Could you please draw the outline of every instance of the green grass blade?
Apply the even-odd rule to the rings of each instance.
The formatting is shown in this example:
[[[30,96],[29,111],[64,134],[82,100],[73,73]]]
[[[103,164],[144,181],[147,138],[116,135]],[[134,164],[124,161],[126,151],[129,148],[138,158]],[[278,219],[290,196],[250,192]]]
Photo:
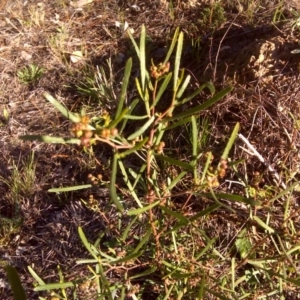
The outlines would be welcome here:
[[[170,46],[164,61],[163,64],[166,64],[169,60],[175,47],[177,40],[179,32],[179,28],[176,28],[176,30],[173,37],[172,42]]]
[[[140,202],[139,198],[136,193],[128,177],[126,169],[123,164],[123,162],[119,160],[119,166],[124,178],[124,182],[125,182],[127,186],[131,196],[134,198],[139,207],[143,207],[142,203]]]
[[[175,187],[178,182],[181,182],[181,179],[188,173],[185,171],[183,171],[179,174],[171,181],[166,190],[168,191],[172,191],[170,190]]]
[[[169,73],[165,78],[159,89],[159,90],[152,105],[151,104],[150,109],[154,108],[157,104],[161,98],[161,97],[165,91],[172,77],[172,73]]]
[[[178,88],[178,80],[180,64],[181,57],[183,45],[183,35],[182,31],[179,35],[177,42],[177,46],[175,59],[174,66],[173,89],[175,92]]]
[[[111,122],[108,126],[109,129],[114,128],[124,119],[129,110],[129,107],[126,107],[118,116],[116,119]]]
[[[114,153],[112,167],[111,178],[109,186],[110,191],[110,195],[111,199],[116,206],[119,211],[122,212],[124,211],[123,205],[120,203],[116,190],[116,180],[117,170],[118,158],[118,154],[116,153]]]
[[[48,192],[60,193],[61,192],[67,192],[79,190],[84,189],[91,188],[92,186],[91,184],[87,184],[85,185],[81,185],[69,187],[55,188],[49,189]]]
[[[136,106],[139,102],[141,100],[137,99],[134,99],[130,104],[129,108],[128,115],[124,116],[124,118],[120,129],[119,132],[122,133],[128,121],[128,120],[127,116],[131,115],[131,114]],[[148,117],[147,115],[146,117]]]
[[[196,220],[201,217],[209,215],[211,213],[219,208],[221,206],[218,204],[214,204],[212,205],[198,213],[189,219],[189,222],[192,222]]]
[[[132,64],[132,58],[130,58],[129,60],[128,58],[125,68],[125,70],[122,84],[120,98],[119,96],[119,101],[115,117],[115,119],[118,119],[119,116],[123,108],[123,107],[127,93],[127,91],[129,80],[131,74]]]
[[[23,287],[18,273],[16,269],[13,267],[9,265],[8,265],[4,267],[9,282],[12,290],[13,292],[13,296],[14,300],[27,300],[26,295]]]
[[[119,264],[130,261],[131,260],[133,260],[138,257],[143,253],[139,252],[135,252],[133,253],[132,253],[125,257],[114,261],[111,261],[110,264]]]
[[[126,115],[125,114],[124,119],[135,120],[142,120],[148,118],[148,115],[139,116],[135,115]]]
[[[197,124],[195,116],[191,116],[192,132],[192,153],[194,162],[196,162],[195,160],[197,159],[198,151],[198,131]]]
[[[254,206],[256,205],[260,206],[261,204],[261,202],[256,200],[250,199],[239,195],[222,193],[216,193],[215,196],[220,199],[224,199],[233,202],[240,202],[245,204]],[[213,196],[209,193],[196,193],[196,195],[201,196],[207,197],[211,198]]]
[[[57,137],[38,135],[23,135],[25,136],[20,136],[19,139],[26,141],[37,141],[47,143],[70,144],[79,144],[81,143],[80,139],[76,138],[67,138]]]
[[[169,215],[170,215],[177,219],[180,223],[184,224],[188,224],[189,222],[188,218],[187,218],[181,214],[170,209],[164,206],[160,206],[160,207],[163,211]]]
[[[196,262],[198,260],[210,249],[211,249],[212,245],[216,242],[217,238],[216,237],[208,241],[207,245],[204,247],[205,248],[201,250],[200,253],[198,253],[195,257]]]
[[[27,267],[29,272],[32,276],[38,283],[39,285],[43,285],[47,284],[37,275],[37,273],[29,266]]]
[[[299,183],[300,182],[296,182],[294,183],[290,186],[286,188],[286,189],[279,193],[274,197],[267,202],[272,203],[276,200],[281,198],[289,193],[298,187]]]
[[[222,98],[232,90],[232,87],[228,87],[219,92],[208,100],[202,104],[195,106],[195,107],[183,112],[176,115],[173,117],[167,118],[162,122],[167,122],[173,120],[186,117],[192,115],[196,115],[200,113],[202,111],[221,100]]]
[[[140,50],[135,40],[130,32],[131,31],[127,31],[128,34],[131,41],[133,45],[137,55],[140,60]]]
[[[147,275],[154,273],[157,269],[157,267],[153,267],[151,268],[146,270],[142,272],[137,274],[130,277],[131,280],[134,279],[146,276]]]
[[[198,299],[200,300],[205,299],[204,296],[205,294],[204,287],[206,284],[206,278],[205,273],[202,273],[201,280],[198,292]]]
[[[143,208],[133,209],[128,211],[127,214],[127,215],[131,216],[132,215],[136,215],[146,212],[151,209],[158,205],[160,202],[161,201],[157,201],[155,202],[150,204],[150,205],[142,207]]]
[[[152,232],[151,228],[150,227],[144,236],[134,250],[133,253],[137,253],[141,248],[142,250],[143,245],[148,241],[150,236]]]
[[[73,282],[65,282],[63,283],[54,283],[42,285],[38,286],[33,289],[35,291],[43,291],[47,290],[62,289],[67,288],[74,287],[77,285]]]
[[[223,153],[221,157],[222,159],[227,160],[229,153],[234,143],[237,136],[238,132],[240,128],[240,124],[238,123],[237,122],[233,130],[229,140],[228,141]]]
[[[176,94],[176,99],[180,99],[182,96],[182,95],[186,89],[190,81],[191,77],[189,74],[188,77],[187,75],[184,81],[180,87],[180,88]]]
[[[169,157],[159,154],[155,154],[155,158],[156,157],[165,161],[171,164],[171,165],[175,165],[180,167],[184,169],[185,170],[189,171],[193,171],[194,169],[195,168],[191,165],[187,163],[177,160],[173,158]]]
[[[64,116],[71,121],[75,123],[81,122],[79,121],[81,120],[80,117],[78,115],[74,114],[71,112],[60,103],[53,97],[48,93],[44,93],[44,97]]]
[[[96,253],[92,250],[91,245],[88,241],[83,231],[82,227],[78,227],[78,233],[81,240],[83,244],[88,251],[94,258],[96,260],[99,262],[98,253]]]
[[[275,231],[275,230],[269,226],[258,217],[257,216],[253,216],[253,220],[254,220],[264,229],[271,234],[276,232]]]
[[[145,137],[143,140],[137,143],[131,148],[127,150],[126,150],[119,154],[119,158],[123,158],[136,151],[141,149],[147,142],[149,138],[150,137]]]
[[[203,89],[207,87],[210,91],[213,96],[215,93],[215,89],[212,83],[208,82],[203,84],[200,87],[195,90],[192,94],[185,98],[181,101],[180,100],[179,104],[183,104],[190,101],[191,100],[199,94]]]
[[[138,219],[138,216],[136,216],[127,226],[122,235],[121,239],[122,241],[126,241],[127,238],[131,228]]]
[[[188,117],[181,119],[178,121],[168,126],[163,129],[165,131],[170,130],[183,125],[187,123],[190,123],[191,121],[191,116],[188,116]]]
[[[145,91],[146,73],[146,34],[145,26],[143,25],[142,24],[140,39],[140,67],[141,79],[142,89],[143,93]]]
[[[200,184],[203,184],[205,180],[206,176],[206,175],[211,164],[212,158],[212,153],[210,152],[208,152],[205,165],[204,167],[200,181]]]
[[[135,132],[132,134],[126,139],[131,140],[132,140],[142,135],[149,127],[153,122],[155,120],[155,116],[152,116],[146,123]]]

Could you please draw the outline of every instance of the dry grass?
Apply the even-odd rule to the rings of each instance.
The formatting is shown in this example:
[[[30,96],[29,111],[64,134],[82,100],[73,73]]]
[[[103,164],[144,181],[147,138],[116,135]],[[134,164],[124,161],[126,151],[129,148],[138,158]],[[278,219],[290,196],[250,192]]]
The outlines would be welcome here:
[[[199,236],[191,247],[199,250],[213,240],[214,253],[203,261],[203,270],[212,270],[212,278],[207,279],[218,294],[223,291],[217,279],[225,278],[231,268],[235,268],[237,278],[258,270],[251,260],[276,258],[273,271],[280,273],[282,265],[287,264],[286,272],[291,279],[299,280],[299,274],[291,268],[294,263],[299,271],[298,250],[285,255],[291,248],[299,246],[299,191],[274,200],[282,190],[280,184],[276,184],[266,165],[271,164],[287,187],[299,179],[299,120],[300,116],[299,91],[299,55],[290,53],[299,46],[298,18],[289,9],[298,5],[289,0],[285,7],[278,2],[271,6],[263,1],[237,1],[240,6],[228,1],[211,7],[207,1],[96,1],[78,8],[64,0],[46,1],[0,1],[0,111],[1,115],[0,160],[0,247],[1,263],[14,265],[19,271],[29,299],[38,299],[38,294],[32,291],[33,280],[26,269],[29,264],[47,282],[57,282],[56,266],[60,265],[69,280],[88,274],[85,266],[74,267],[75,260],[86,255],[78,236],[77,227],[81,226],[91,241],[97,240],[100,231],[105,231],[106,238],[119,235],[119,220],[116,212],[111,206],[107,188],[90,191],[55,195],[47,193],[48,188],[88,183],[88,174],[102,174],[105,182],[110,180],[109,162],[112,150],[105,146],[96,147],[93,153],[84,152],[79,146],[55,145],[20,141],[18,137],[27,133],[69,136],[69,124],[42,96],[46,90],[72,111],[79,111],[83,106],[91,116],[105,108],[114,110],[117,104],[115,97],[98,99],[91,95],[82,95],[76,87],[84,85],[90,88],[87,78],[93,78],[98,66],[103,66],[107,72],[106,60],[111,57],[116,90],[119,88],[126,60],[135,54],[129,39],[122,27],[116,27],[116,20],[122,24],[125,20],[138,38],[142,23],[147,27],[147,54],[157,63],[163,56],[177,26],[186,34],[182,64],[193,77],[193,88],[211,80],[218,89],[230,84],[234,86],[234,91],[221,102],[205,112],[200,126],[203,130],[203,151],[212,151],[218,160],[235,123],[240,121],[241,131],[268,163],[262,163],[248,151],[240,140],[236,143],[232,161],[241,160],[225,177],[217,191],[251,196],[263,204],[250,211],[274,228],[281,239],[276,241],[251,219],[247,208],[233,205],[234,213],[221,209],[196,222],[195,226],[178,231],[181,248],[164,259],[187,261],[179,266],[192,270],[195,261],[190,260],[187,235]],[[186,216],[192,216],[203,210],[211,199],[205,198],[189,197],[178,190],[178,196],[174,198],[174,208]],[[277,280],[273,288],[262,272],[255,277],[257,282],[243,282],[241,290],[259,289],[244,299],[259,299],[277,289]],[[284,290],[268,299],[299,299],[299,287],[291,282],[280,282]],[[160,277],[155,273],[141,299],[156,299],[163,290]],[[24,84],[17,72],[33,64],[43,69],[41,76]],[[183,128],[176,136],[171,136],[169,141],[178,140],[177,147],[169,150],[185,160],[186,134]],[[243,234],[251,245],[252,253],[243,256],[237,249],[236,242]],[[4,271],[0,270],[0,294],[4,300],[13,298],[4,278]],[[109,270],[108,275],[112,278],[122,277],[125,269]],[[76,64],[70,59],[74,51],[81,51],[83,56]],[[88,203],[90,196],[97,200],[97,208],[84,205],[82,200]],[[143,270],[147,263],[142,261],[141,266],[132,268],[131,275]],[[142,219],[134,234],[145,233]],[[167,235],[163,249],[168,249],[172,242]],[[94,299],[86,293],[82,291],[81,299]],[[133,63],[134,72],[139,72],[136,57]],[[206,95],[201,95],[194,104],[200,103]],[[164,220],[170,228],[175,221]],[[123,227],[128,221],[125,215],[122,219]],[[274,16],[282,21],[272,24]],[[209,233],[207,240],[199,233]],[[193,279],[196,285],[201,281],[199,277]],[[219,299],[211,294],[206,299]],[[132,243],[136,243],[136,237],[132,236]],[[195,227],[200,230],[195,235]],[[209,124],[207,132],[205,122]],[[236,265],[232,266],[234,257]]]

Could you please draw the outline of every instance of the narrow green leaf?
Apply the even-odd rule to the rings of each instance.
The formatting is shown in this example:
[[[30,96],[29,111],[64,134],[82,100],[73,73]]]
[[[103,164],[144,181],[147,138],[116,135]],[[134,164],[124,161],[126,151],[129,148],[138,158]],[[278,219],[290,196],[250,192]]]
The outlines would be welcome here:
[[[140,61],[140,68],[141,76],[142,90],[144,93],[145,89],[146,73],[146,34],[145,26],[143,25],[142,25],[140,39]]]
[[[132,253],[137,253],[149,239],[150,236],[152,232],[151,228],[150,227],[144,236],[136,247]]]
[[[160,202],[161,201],[156,201],[156,202],[149,204],[151,205],[145,206],[141,208],[130,210],[127,212],[127,215],[131,216],[132,215],[136,215],[144,213],[158,205]]]
[[[48,192],[60,193],[61,192],[67,192],[79,190],[84,189],[91,188],[92,186],[91,184],[87,184],[85,185],[81,185],[69,187],[55,188],[49,189]]]
[[[173,158],[169,157],[159,154],[155,154],[155,158],[156,157],[165,161],[171,164],[171,165],[175,165],[180,167],[184,169],[185,170],[189,171],[193,171],[194,167],[191,165],[187,163],[177,160]]]
[[[134,109],[139,102],[140,100],[137,98],[135,99],[130,103],[129,108],[128,115],[124,116],[124,118],[121,126],[119,131],[120,133],[120,135],[123,131],[126,125],[128,120],[127,117],[128,116],[130,115],[131,117],[131,114]]]
[[[141,116],[131,115],[126,115],[125,114],[124,119],[139,120],[142,120],[148,118],[148,115]]]
[[[200,259],[210,248],[211,250],[212,245],[216,242],[217,238],[217,237],[214,238],[208,241],[207,245],[196,255],[195,256],[196,261]]]
[[[163,130],[165,131],[170,130],[183,125],[187,123],[190,123],[191,121],[191,116],[188,116],[188,117],[181,119],[170,125],[166,126]]]
[[[142,101],[145,101],[145,96],[143,92],[142,88],[140,84],[140,82],[138,78],[135,78],[136,87],[140,97],[144,100]]]
[[[114,128],[124,119],[129,110],[129,107],[126,107],[119,115],[116,119],[111,122],[108,126],[109,129]]]
[[[258,205],[258,206],[262,204],[261,203],[260,201],[256,201],[252,199],[241,196],[240,195],[223,193],[216,193],[215,196],[220,199],[223,199],[234,202],[239,202],[251,205],[253,206]],[[197,193],[197,195],[207,197],[212,198],[212,195],[209,193]]]
[[[10,284],[11,288],[13,292],[13,296],[14,300],[27,300],[26,295],[23,287],[18,273],[16,269],[13,267],[9,265],[8,265],[4,267],[4,268],[6,272],[8,280]]]
[[[54,137],[50,136],[34,135],[23,135],[25,136],[20,136],[19,139],[26,141],[38,141],[46,143],[51,143],[68,144],[79,144],[81,143],[80,139],[76,138],[70,138]]]
[[[133,260],[138,257],[143,253],[141,252],[137,252],[135,253],[136,252],[132,253],[125,257],[114,261],[111,261],[110,264],[118,264],[130,261],[131,260]]]
[[[46,284],[37,274],[30,266],[26,267],[28,268],[28,270],[32,276],[38,283],[40,285],[44,285]]]
[[[202,111],[206,109],[212,105],[219,101],[227,94],[232,90],[232,87],[229,87],[224,89],[218,93],[202,104],[195,106],[195,107],[183,112],[178,114],[173,117],[167,118],[164,120],[161,121],[163,122],[167,122],[192,115],[196,115],[200,113]]]
[[[160,206],[161,209],[166,213],[174,217],[180,222],[184,224],[188,224],[189,220],[189,219],[184,216],[183,215],[168,208],[164,206]]]
[[[210,91],[213,96],[215,93],[215,89],[212,83],[208,82],[203,84],[200,87],[195,90],[192,94],[185,98],[181,101],[178,103],[181,105],[187,102],[188,102],[198,95],[203,89],[207,87]]]
[[[204,272],[203,271],[201,278],[201,280],[198,292],[198,299],[200,300],[205,299],[204,296],[205,295],[204,286],[206,286],[206,277]]]
[[[161,97],[165,91],[172,77],[172,73],[169,73],[164,79],[163,83],[162,83],[156,96],[154,101],[150,107],[150,109],[154,108],[157,104],[161,98]]]
[[[212,158],[212,153],[210,152],[207,153],[206,161],[202,174],[200,182],[200,184],[203,184],[205,180],[206,176],[207,173],[211,164]]]
[[[96,260],[99,262],[98,253],[96,253],[92,250],[91,245],[88,241],[83,231],[82,227],[79,226],[78,229],[78,233],[81,240],[83,244],[88,251],[94,258]]]
[[[116,190],[116,178],[117,170],[118,158],[118,154],[116,153],[114,153],[113,158],[112,168],[110,186],[110,195],[111,199],[114,203],[119,211],[122,212],[124,211],[123,205],[120,203]]]
[[[257,216],[253,216],[253,220],[254,220],[263,228],[271,234],[276,232],[275,231],[275,230],[269,226],[258,217]]]
[[[189,219],[189,222],[192,222],[196,220],[201,217],[209,215],[211,213],[216,210],[221,206],[217,204],[214,204],[210,206],[198,213]]]
[[[192,132],[192,151],[193,159],[196,159],[198,154],[198,130],[195,116],[191,116]]]
[[[295,189],[296,191],[299,189],[297,189],[299,185],[299,182],[298,181],[294,183],[290,186],[286,188],[286,189],[279,193],[274,197],[267,202],[272,203],[276,200],[281,198],[291,192]]]
[[[153,122],[155,118],[154,114],[146,123],[135,132],[128,137],[127,140],[132,140],[142,135],[149,127]]]
[[[228,141],[223,153],[221,157],[222,159],[227,160],[229,153],[234,143],[237,136],[238,132],[240,128],[240,124],[238,123],[237,122]]]
[[[173,37],[172,42],[170,46],[166,56],[163,64],[166,64],[169,60],[175,47],[177,40],[179,32],[179,28],[177,27]]]
[[[60,103],[53,97],[48,93],[44,93],[44,97],[64,116],[73,122],[76,123],[80,122],[81,119],[80,118],[78,115],[74,114],[71,112]]]
[[[154,273],[157,269],[157,267],[153,267],[151,268],[146,270],[138,274],[134,275],[130,277],[130,280],[146,276],[147,275]]]
[[[131,183],[127,174],[126,168],[124,167],[123,162],[119,160],[119,166],[123,175],[124,179],[125,182],[131,195],[135,200],[137,203],[139,207],[143,207],[143,206],[140,201],[139,198],[136,193]]]
[[[123,233],[121,239],[122,241],[126,241],[127,238],[131,228],[138,219],[138,216],[135,216],[132,221],[128,224]]]
[[[128,34],[135,49],[136,53],[138,57],[139,59],[140,57],[140,50],[138,46],[131,33],[129,32],[131,31],[127,31]]]
[[[126,97],[129,80],[131,72],[132,64],[132,58],[130,58],[129,60],[128,58],[125,68],[125,70],[122,84],[120,98],[119,96],[119,101],[115,117],[117,120],[123,108],[124,102]]]
[[[180,87],[180,88],[176,94],[176,99],[181,99],[182,95],[187,87],[190,81],[191,77],[189,74],[185,79],[181,86]]]
[[[76,286],[74,282],[66,282],[62,283],[54,283],[42,285],[38,286],[33,289],[35,291],[42,291],[49,290],[60,289],[74,287]]]
[[[166,190],[168,191],[172,191],[170,190],[175,187],[178,182],[181,182],[181,179],[188,173],[185,171],[183,171],[179,174],[171,181]]]
[[[178,77],[180,65],[181,56],[182,52],[183,44],[183,34],[184,33],[180,32],[177,42],[177,46],[175,59],[174,66],[173,89],[175,92],[178,88]]]
[[[123,158],[136,151],[141,149],[147,142],[149,138],[150,137],[145,137],[143,140],[137,143],[131,148],[127,150],[126,150],[119,154],[119,158]]]

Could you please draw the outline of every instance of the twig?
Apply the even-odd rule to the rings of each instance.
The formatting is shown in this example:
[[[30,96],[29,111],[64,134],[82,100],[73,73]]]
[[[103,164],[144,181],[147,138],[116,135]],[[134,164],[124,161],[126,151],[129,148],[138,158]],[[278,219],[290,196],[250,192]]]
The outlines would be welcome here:
[[[243,136],[242,134],[238,134],[238,136],[248,147],[257,158],[268,167],[268,170],[273,174],[275,178],[281,186],[285,189],[286,189],[286,187],[285,183],[281,181],[280,177],[273,167],[265,160],[251,144],[248,139]]]

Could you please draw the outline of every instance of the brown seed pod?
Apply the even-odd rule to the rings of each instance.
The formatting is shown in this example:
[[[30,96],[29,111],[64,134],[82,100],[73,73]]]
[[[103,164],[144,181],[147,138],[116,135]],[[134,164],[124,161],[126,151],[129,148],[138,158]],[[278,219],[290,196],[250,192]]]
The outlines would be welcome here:
[[[101,134],[101,137],[105,138],[103,139],[108,139],[110,135],[110,130],[106,128],[103,128],[101,131],[100,136]]]
[[[90,120],[91,119],[87,116],[82,116],[81,119],[81,123],[85,125],[89,124]]]
[[[81,137],[81,145],[85,146],[89,146],[90,144],[90,139],[89,138]]]
[[[85,132],[84,130],[83,136],[86,138],[91,138],[93,136],[93,132],[90,130],[86,130]]]
[[[110,131],[110,135],[115,137],[116,136],[118,135],[118,129],[116,128],[111,128]]]

